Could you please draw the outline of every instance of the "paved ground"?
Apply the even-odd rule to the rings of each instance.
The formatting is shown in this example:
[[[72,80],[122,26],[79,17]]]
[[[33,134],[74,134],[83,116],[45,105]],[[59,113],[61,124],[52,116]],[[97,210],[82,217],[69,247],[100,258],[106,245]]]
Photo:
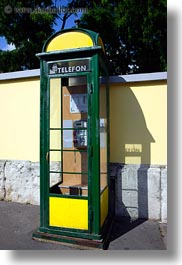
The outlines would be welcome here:
[[[39,242],[32,239],[32,234],[39,226],[39,206],[30,205],[8,202],[0,201],[0,250],[71,250],[76,248],[71,246],[67,246],[60,244],[51,243],[45,242]],[[155,221],[150,221],[138,220],[131,222],[124,218],[122,219],[115,219],[114,222],[113,228],[112,228],[109,242],[108,250],[166,250],[167,244],[167,225],[159,223]]]

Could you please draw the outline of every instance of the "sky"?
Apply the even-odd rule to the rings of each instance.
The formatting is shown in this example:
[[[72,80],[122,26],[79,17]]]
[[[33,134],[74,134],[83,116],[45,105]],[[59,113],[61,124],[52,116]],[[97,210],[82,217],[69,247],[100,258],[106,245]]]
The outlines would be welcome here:
[[[1,36],[0,39],[0,50],[4,50],[5,51],[9,50],[10,51],[16,48],[15,47],[13,44],[8,44],[6,40],[6,38]],[[81,16],[81,12],[78,12],[76,17],[74,14],[67,19],[66,23],[65,28],[71,28],[75,26],[74,20],[80,17]],[[67,3],[71,1],[63,0],[56,0],[53,2],[55,2],[57,7],[62,7],[67,6]],[[60,29],[60,24],[59,22],[57,26],[56,23],[53,28],[54,28],[56,32],[57,31]],[[63,11],[62,13],[64,14]],[[58,22],[57,20],[56,22]]]

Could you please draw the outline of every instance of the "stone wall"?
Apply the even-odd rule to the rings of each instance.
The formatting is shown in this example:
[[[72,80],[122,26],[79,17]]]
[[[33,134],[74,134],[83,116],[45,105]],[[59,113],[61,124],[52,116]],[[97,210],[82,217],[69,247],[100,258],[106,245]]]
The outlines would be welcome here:
[[[18,202],[23,203],[28,203],[37,205],[40,203],[39,186],[40,181],[39,172],[39,163],[32,162],[28,161],[2,161],[1,159],[0,164],[0,199],[2,200]]]
[[[115,207],[114,211],[117,217],[127,216],[131,218],[143,218],[159,220],[163,222],[167,221],[167,166],[147,165],[127,165],[116,163],[111,163],[110,170],[110,174],[112,182],[112,190],[111,194],[113,203],[115,200]],[[10,161],[0,160],[0,200],[2,200],[39,205],[40,201],[39,196],[39,185],[40,181],[39,170],[39,163],[27,161]]]
[[[167,222],[167,166],[149,165],[128,165],[122,164],[112,163],[110,169],[111,167],[111,178],[115,180],[115,212],[116,216],[127,216],[134,219],[138,218],[142,218],[160,220],[163,222]]]

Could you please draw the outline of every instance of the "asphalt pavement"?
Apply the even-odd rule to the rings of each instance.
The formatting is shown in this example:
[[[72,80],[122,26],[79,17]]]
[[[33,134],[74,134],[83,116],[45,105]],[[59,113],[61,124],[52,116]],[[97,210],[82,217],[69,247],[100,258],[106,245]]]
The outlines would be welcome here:
[[[42,242],[32,239],[32,234],[39,226],[39,206],[10,202],[0,201],[0,250],[81,250],[84,248],[77,246],[46,242]],[[163,224],[157,221],[149,220],[129,220],[126,218],[114,218],[113,224],[109,238],[108,250],[167,250],[167,224]]]

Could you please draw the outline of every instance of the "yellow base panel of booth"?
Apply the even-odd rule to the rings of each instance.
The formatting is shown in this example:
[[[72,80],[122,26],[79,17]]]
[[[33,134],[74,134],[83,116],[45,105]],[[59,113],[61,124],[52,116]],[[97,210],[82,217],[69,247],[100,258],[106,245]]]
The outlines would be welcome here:
[[[49,200],[49,224],[50,226],[54,226],[66,228],[81,229],[88,230],[88,200],[83,199],[62,198],[54,197],[50,197]]]

